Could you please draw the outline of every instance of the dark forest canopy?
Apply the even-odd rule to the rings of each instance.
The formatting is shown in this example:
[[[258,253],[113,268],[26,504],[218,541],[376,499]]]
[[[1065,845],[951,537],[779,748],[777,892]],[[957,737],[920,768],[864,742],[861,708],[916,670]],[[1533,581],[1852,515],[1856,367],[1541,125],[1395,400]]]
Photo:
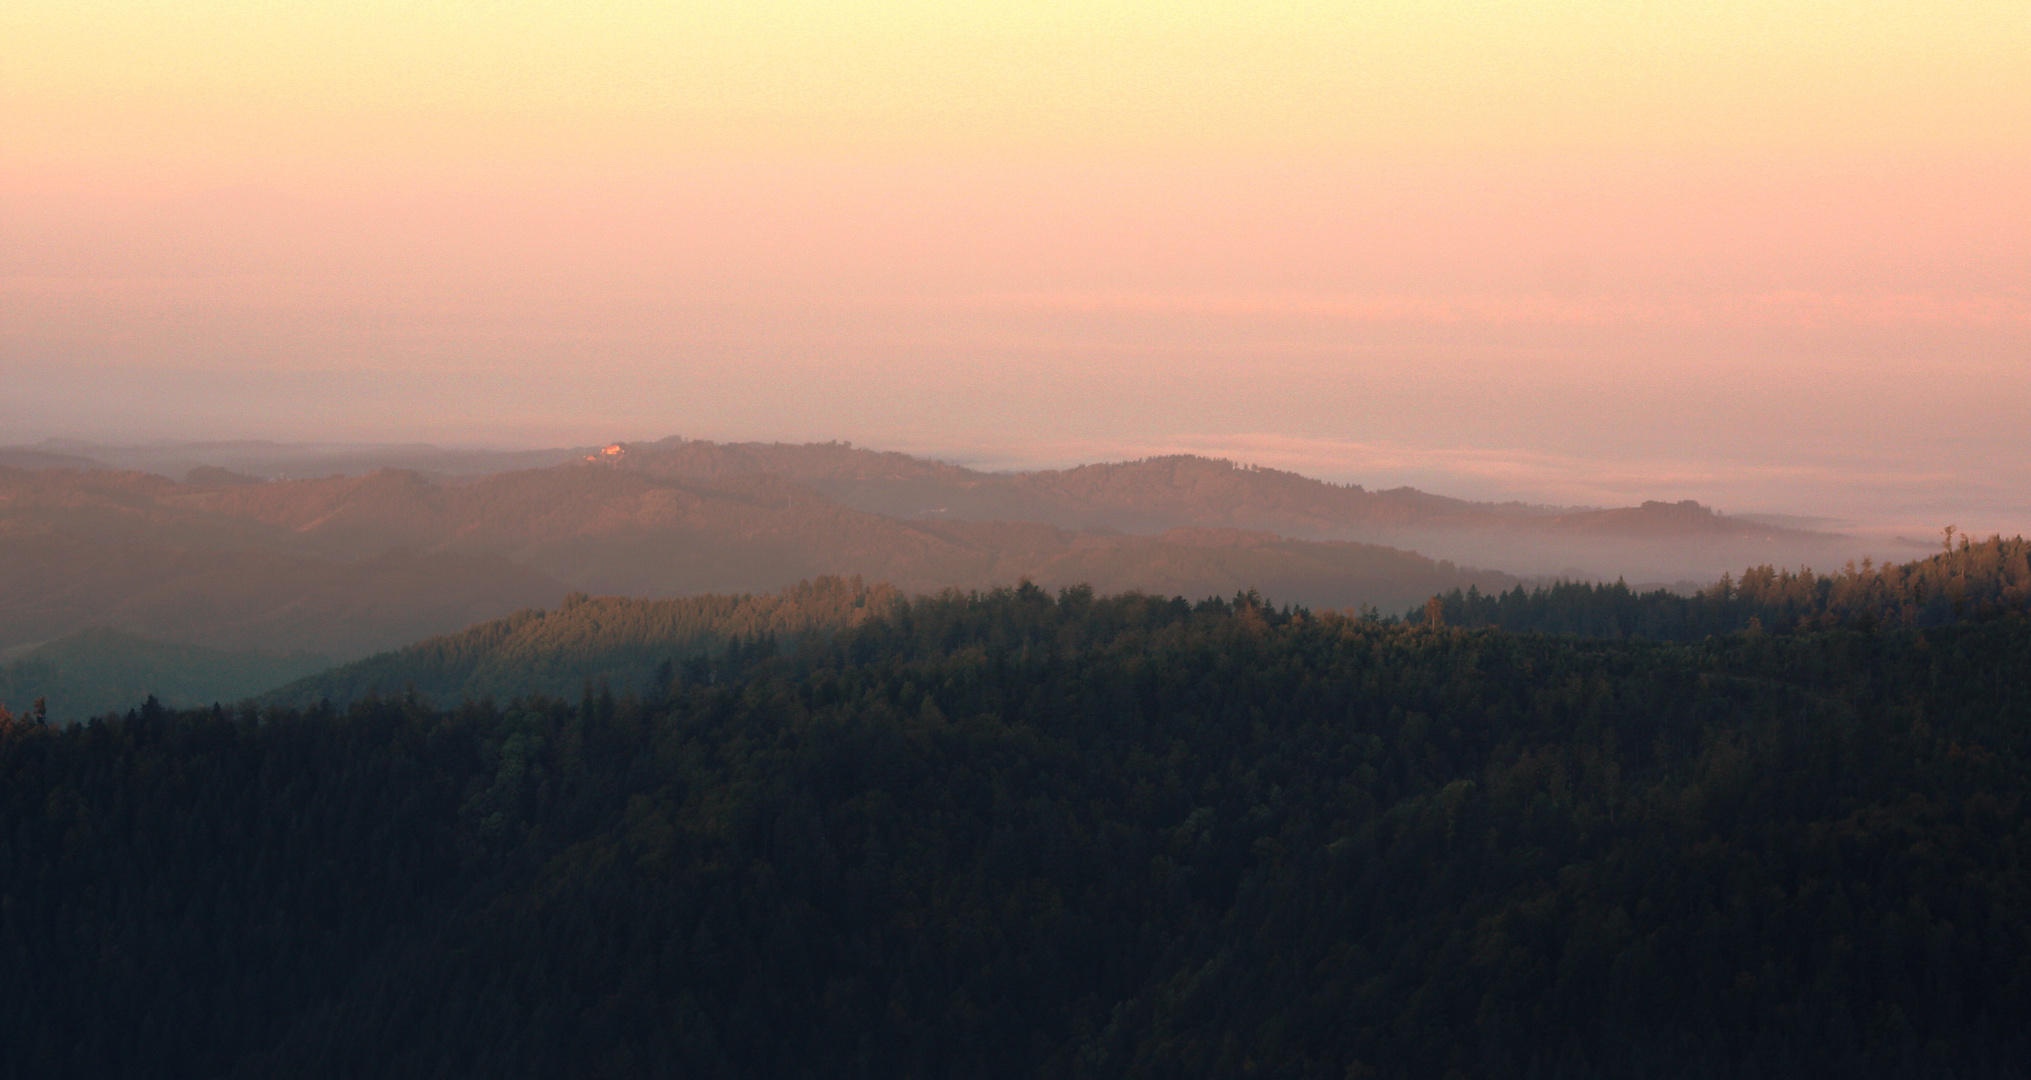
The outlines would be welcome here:
[[[435,710],[414,699],[371,697],[344,709],[143,710],[69,729],[9,722],[0,743],[0,1074],[28,1076],[1491,1076],[2009,1076],[2031,1067],[2031,831],[2022,812],[2031,742],[2031,624],[2019,610],[1936,628],[1896,625],[1718,636],[1690,644],[1408,627],[1265,606],[1022,589],[921,599],[794,649],[723,649],[645,697],[600,692]]]
[[[1644,637],[1687,641],[1752,628],[1772,632],[1845,626],[1933,626],[2031,607],[2031,540],[1995,537],[1978,543],[1948,531],[1943,552],[1923,560],[1876,567],[1868,559],[1828,575],[1759,565],[1685,597],[1662,589],[1637,594],[1625,584],[1567,583],[1484,594],[1477,589],[1453,590],[1438,597],[1445,625],[1611,637]],[[1418,608],[1405,617],[1411,624],[1423,624],[1428,608]]]

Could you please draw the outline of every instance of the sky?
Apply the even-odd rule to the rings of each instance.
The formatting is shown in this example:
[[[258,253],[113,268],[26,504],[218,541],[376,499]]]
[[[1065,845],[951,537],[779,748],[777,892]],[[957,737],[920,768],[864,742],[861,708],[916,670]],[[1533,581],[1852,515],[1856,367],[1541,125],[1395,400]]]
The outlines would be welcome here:
[[[1340,2],[739,2],[15,0],[0,18],[0,441],[251,437],[522,446],[670,436],[852,441],[1002,468],[1198,451],[1380,486],[1599,506],[1656,497],[1907,527],[2031,531],[2031,4],[2015,2]]]

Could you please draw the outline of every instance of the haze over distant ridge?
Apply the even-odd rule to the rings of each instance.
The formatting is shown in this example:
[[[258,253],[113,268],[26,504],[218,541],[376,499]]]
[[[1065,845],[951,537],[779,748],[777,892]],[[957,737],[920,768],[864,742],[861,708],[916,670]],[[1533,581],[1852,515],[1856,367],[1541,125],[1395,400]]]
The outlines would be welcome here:
[[[1697,581],[1759,562],[1835,564],[1858,553],[1855,538],[1761,524],[1684,501],[1592,510],[1474,502],[1403,488],[1378,491],[1187,454],[1035,472],[995,473],[843,444],[721,443],[673,438],[658,442],[506,453],[414,446],[317,446],[229,443],[129,447],[74,443],[23,452],[32,469],[0,467],[0,596],[12,613],[0,647],[25,646],[98,625],[213,649],[306,650],[343,660],[582,591],[640,597],[774,590],[818,575],[853,574],[912,593],[1035,582],[1204,597],[1254,589],[1283,603],[1399,610],[1454,587],[1505,588],[1522,577],[1562,572],[1652,582]],[[85,459],[187,468],[178,479],[129,470],[73,467]]]

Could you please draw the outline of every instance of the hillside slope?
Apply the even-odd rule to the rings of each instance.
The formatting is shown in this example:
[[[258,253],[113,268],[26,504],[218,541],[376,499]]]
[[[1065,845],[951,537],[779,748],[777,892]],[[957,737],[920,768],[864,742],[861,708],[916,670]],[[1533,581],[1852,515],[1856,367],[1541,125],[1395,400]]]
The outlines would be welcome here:
[[[795,645],[804,635],[833,633],[855,627],[903,602],[902,593],[888,586],[867,586],[856,580],[824,578],[767,595],[716,595],[660,600],[573,596],[554,610],[530,609],[297,680],[265,694],[266,701],[304,705],[324,701],[342,706],[367,695],[415,692],[441,703],[492,696],[503,700],[533,693],[568,698],[588,685],[627,691],[656,691],[686,663],[746,644],[770,652]]]
[[[1257,589],[1311,605],[1401,607],[1454,587],[1507,588],[1517,580],[1367,543],[1293,541],[1257,531],[1181,529],[1153,535],[1076,532],[1040,523],[903,520],[845,507],[809,485],[772,473],[738,472],[710,479],[584,461],[452,482],[401,470],[268,483],[182,483],[138,473],[0,470],[0,603],[17,614],[0,646],[44,640],[92,625],[112,625],[151,637],[223,648],[305,649],[346,658],[558,598],[569,590],[661,598],[708,592],[770,592],[804,579],[854,574],[912,592],[1005,585],[1027,577],[1051,589],[1079,584],[1203,596]]]
[[[1032,473],[998,474],[838,444],[733,444],[670,439],[582,455],[564,464],[455,478],[396,468],[263,483],[213,464],[192,467],[182,482],[135,471],[0,468],[0,604],[17,616],[0,630],[0,649],[98,626],[217,649],[309,650],[344,659],[560,598],[566,591],[645,597],[774,591],[804,579],[855,575],[912,593],[1002,586],[1027,578],[1050,590],[1073,586],[1199,597],[1255,590],[1299,605],[1402,610],[1440,592],[1513,590],[1517,575],[1470,566],[1517,566],[1543,573],[1582,571],[1589,562],[1629,559],[1637,580],[1679,581],[1749,564],[1813,562],[1841,538],[1765,526],[1684,502],[1592,511],[1471,503],[1406,489],[1379,492],[1205,458],[1177,456]]]
[[[792,652],[724,652],[657,693],[432,708],[397,697],[346,710],[160,711],[68,729],[0,722],[0,882],[23,882],[0,907],[0,1075],[41,1077],[1036,1077],[1797,1077],[2022,1076],[2031,1066],[2031,838],[2019,810],[2031,796],[2031,624],[2020,610],[1942,628],[1733,635],[1691,645],[1400,627],[1237,604],[1024,590],[922,599]]]
[[[1637,506],[1593,509],[1466,501],[1407,488],[1371,491],[1355,484],[1335,484],[1284,471],[1188,454],[1029,472],[991,473],[839,444],[722,444],[671,438],[657,443],[629,444],[615,466],[660,475],[715,480],[766,474],[799,481],[852,508],[909,520],[1038,522],[1069,529],[1156,533],[1179,527],[1237,528],[1313,540],[1351,540],[1409,549],[1458,563],[1495,567],[1513,573],[1672,581],[1704,578],[1759,561],[1827,566],[1866,554],[1852,538],[1722,514],[1693,502],[1647,501]],[[1917,550],[1891,544],[1876,555],[1914,555]]]
[[[569,589],[542,573],[495,556],[393,550],[351,562],[335,562],[272,551],[188,548],[141,543],[91,542],[57,534],[0,541],[0,647],[44,642],[90,627],[112,627],[149,638],[231,651],[312,652],[346,660],[559,598]]]
[[[305,705],[322,700],[342,705],[373,691],[390,694],[412,689],[441,704],[487,695],[503,699],[539,692],[568,698],[602,681],[618,693],[659,686],[688,661],[719,654],[743,640],[767,653],[793,648],[803,636],[835,634],[887,613],[903,601],[904,592],[887,585],[866,586],[857,579],[819,578],[768,595],[698,595],[669,601],[575,596],[555,610],[532,609],[303,678],[266,696],[277,703]],[[1632,591],[1625,585],[1567,583],[1497,592],[1458,589],[1436,594],[1445,626],[1684,641],[1745,633],[1780,633],[1839,628],[1936,627],[2031,610],[2031,540],[1995,538],[1922,560],[1823,576],[1755,566],[1695,595]],[[1424,626],[1427,612],[1422,603],[1401,620],[1407,625]],[[1244,538],[1266,546],[1316,547],[1260,536]],[[1372,608],[1367,617],[1395,621]],[[1147,573],[1149,560],[1138,559],[1135,567]],[[1201,541],[1231,539],[1217,532]]]
[[[1730,576],[1689,596],[1658,590],[1639,594],[1625,585],[1565,582],[1496,594],[1455,590],[1438,597],[1438,612],[1445,625],[1618,637],[1646,637],[1693,641],[1712,634],[1788,631],[1844,627],[1933,627],[2031,609],[2031,541],[1995,536],[1977,544],[1964,535],[1959,546],[1925,559],[1877,567],[1866,561],[1826,574],[1761,565]],[[1422,625],[1427,615],[1422,607],[1407,614],[1408,622]]]
[[[1467,501],[1405,487],[1371,492],[1358,484],[1334,484],[1291,472],[1193,455],[1175,455],[1028,472],[993,473],[841,444],[718,444],[702,440],[671,439],[627,446],[616,467],[662,476],[711,479],[768,474],[805,483],[849,506],[891,516],[1040,522],[1075,529],[1100,527],[1149,533],[1182,526],[1231,527],[1307,537],[1364,529],[1495,529],[1640,537],[1722,535],[1768,539],[1802,537],[1802,532],[1720,514],[1694,503],[1647,502],[1637,507],[1585,509]]]

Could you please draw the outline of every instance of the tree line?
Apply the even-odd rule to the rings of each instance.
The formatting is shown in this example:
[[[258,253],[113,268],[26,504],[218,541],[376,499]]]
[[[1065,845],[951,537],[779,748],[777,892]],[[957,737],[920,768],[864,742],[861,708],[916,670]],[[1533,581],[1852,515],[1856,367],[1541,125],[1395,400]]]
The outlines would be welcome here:
[[[1643,637],[1685,641],[1748,630],[1782,632],[1839,627],[1929,627],[2025,609],[2031,602],[2031,541],[1993,537],[1979,543],[1948,529],[1941,554],[1908,563],[1877,566],[1867,559],[1830,574],[1757,566],[1686,596],[1663,589],[1639,593],[1622,583],[1564,582],[1485,594],[1474,588],[1441,593],[1435,603],[1408,612],[1403,621],[1424,626],[1435,612],[1445,625],[1609,637]]]
[[[898,603],[841,632],[720,648],[644,683],[435,707],[416,695],[366,695],[346,705],[169,711],[153,704],[70,728],[10,720],[0,741],[0,1073],[47,1076],[733,1076],[1424,1077],[2021,1075],[2031,1061],[2031,831],[2022,812],[2031,744],[2031,623],[2020,608],[1934,627],[1891,619],[1674,642],[1409,626],[1268,605],[1255,595],[1200,601],[1024,587]]]

